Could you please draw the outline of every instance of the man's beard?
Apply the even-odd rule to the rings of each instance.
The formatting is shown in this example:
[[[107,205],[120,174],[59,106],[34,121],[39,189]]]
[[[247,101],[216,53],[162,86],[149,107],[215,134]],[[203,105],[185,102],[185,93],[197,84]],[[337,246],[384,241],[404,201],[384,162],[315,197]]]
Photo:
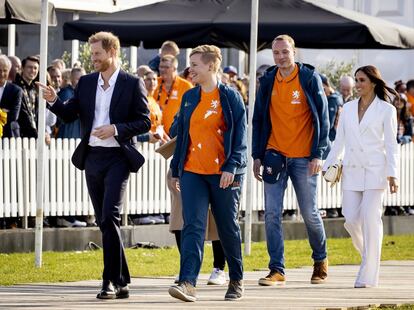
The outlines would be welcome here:
[[[110,63],[109,59],[105,59],[107,60],[102,60],[99,65],[100,65],[100,68],[96,70],[99,72],[104,72],[110,67]]]

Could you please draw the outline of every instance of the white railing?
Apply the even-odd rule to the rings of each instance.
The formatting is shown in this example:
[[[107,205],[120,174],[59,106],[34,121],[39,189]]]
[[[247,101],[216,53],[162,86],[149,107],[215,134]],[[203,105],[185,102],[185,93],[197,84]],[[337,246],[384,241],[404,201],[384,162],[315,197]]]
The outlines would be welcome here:
[[[36,141],[32,139],[6,139],[1,140],[0,183],[0,217],[35,216],[36,208]],[[75,168],[70,161],[71,156],[79,140],[69,139],[52,139],[47,156],[45,188],[44,215],[49,216],[74,215],[93,215],[93,209],[89,198],[83,173]],[[166,184],[166,175],[169,163],[158,154],[154,152],[155,145],[144,143],[139,147],[147,162],[137,174],[131,174],[127,192],[126,203],[124,210],[129,214],[169,213],[170,209],[169,193]],[[410,143],[401,147],[401,169],[400,192],[396,195],[387,194],[384,201],[384,205],[410,205],[414,205],[414,144]],[[340,207],[341,201],[339,185],[332,189],[319,177],[318,196],[318,207],[323,209]],[[262,184],[254,181],[253,192],[253,210],[263,210],[263,191]],[[284,209],[297,209],[297,202],[292,185],[289,180],[284,202]],[[243,211],[246,206],[242,205]]]

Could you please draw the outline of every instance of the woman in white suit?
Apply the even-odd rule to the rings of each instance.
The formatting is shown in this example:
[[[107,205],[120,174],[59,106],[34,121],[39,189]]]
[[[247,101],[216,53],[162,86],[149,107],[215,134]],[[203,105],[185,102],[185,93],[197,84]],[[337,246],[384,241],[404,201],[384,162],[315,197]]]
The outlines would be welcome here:
[[[323,166],[323,171],[343,158],[343,168],[342,183],[343,197],[342,206],[345,219],[345,227],[351,236],[353,244],[360,254],[362,259],[361,264],[354,287],[361,288],[378,286],[380,259],[383,234],[382,215],[382,200],[384,191],[388,186],[392,194],[398,191],[397,168],[399,164],[399,150],[397,142],[397,117],[395,107],[391,104],[393,97],[399,95],[392,89],[387,87],[377,68],[370,65],[357,69],[355,75],[356,87],[359,98],[345,104],[339,120],[336,138],[332,148]]]

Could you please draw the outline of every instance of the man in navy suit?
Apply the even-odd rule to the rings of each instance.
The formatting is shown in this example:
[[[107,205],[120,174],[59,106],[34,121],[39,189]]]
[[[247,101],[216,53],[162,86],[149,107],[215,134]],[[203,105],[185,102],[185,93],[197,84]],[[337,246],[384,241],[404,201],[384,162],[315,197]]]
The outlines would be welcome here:
[[[144,162],[144,157],[136,150],[136,136],[149,131],[151,126],[147,104],[146,91],[142,80],[126,73],[120,69],[118,59],[120,47],[119,39],[111,33],[105,32],[98,32],[90,37],[88,41],[91,48],[91,57],[94,67],[97,72],[81,77],[75,90],[74,97],[64,103],[60,100],[52,87],[38,83],[43,90],[43,96],[48,103],[49,109],[66,122],[71,122],[79,117],[81,125],[81,131],[82,139],[72,157],[72,163],[78,168],[85,171],[88,190],[94,207],[96,219],[102,233],[104,259],[103,282],[101,291],[97,295],[98,299],[129,298],[128,282],[130,284],[130,277],[121,237],[120,224],[120,211],[130,172],[137,172]]]
[[[3,129],[3,137],[11,138],[12,137],[20,137],[19,125],[17,121],[19,114],[21,105],[22,95],[22,89],[16,85],[11,83],[7,81],[8,77],[12,64],[8,57],[4,55],[0,55],[0,107],[3,111],[7,112],[7,122]]]

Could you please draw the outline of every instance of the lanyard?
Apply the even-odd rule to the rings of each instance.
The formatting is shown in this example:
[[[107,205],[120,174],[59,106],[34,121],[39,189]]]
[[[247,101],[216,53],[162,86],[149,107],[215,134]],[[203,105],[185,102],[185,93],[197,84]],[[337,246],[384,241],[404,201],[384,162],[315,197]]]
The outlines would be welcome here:
[[[176,80],[176,78],[174,78],[173,82],[167,94],[167,97],[163,105],[163,106],[167,105],[172,91]],[[160,84],[159,90],[158,92],[157,101],[160,105],[161,107],[160,100],[163,84],[164,84],[164,80],[163,78]]]

